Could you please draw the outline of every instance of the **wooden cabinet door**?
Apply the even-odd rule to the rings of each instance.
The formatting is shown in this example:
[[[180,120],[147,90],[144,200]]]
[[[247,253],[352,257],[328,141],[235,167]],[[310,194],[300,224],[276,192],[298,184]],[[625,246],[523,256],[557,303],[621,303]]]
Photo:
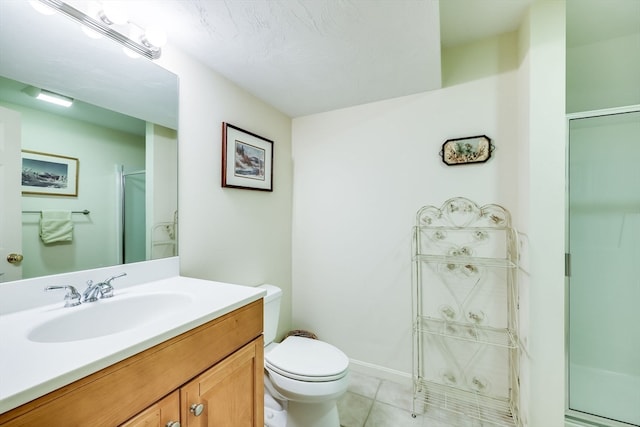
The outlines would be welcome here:
[[[256,339],[194,379],[180,389],[182,427],[264,427],[263,340],[261,336]]]
[[[179,422],[180,418],[180,395],[178,390],[172,393],[123,424],[119,427],[166,427],[171,426],[171,423]]]

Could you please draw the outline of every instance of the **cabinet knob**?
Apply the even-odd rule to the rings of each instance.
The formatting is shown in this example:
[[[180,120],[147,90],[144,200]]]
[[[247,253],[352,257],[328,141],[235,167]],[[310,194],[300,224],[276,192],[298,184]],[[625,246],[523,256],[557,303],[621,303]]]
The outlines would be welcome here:
[[[199,416],[203,413],[204,409],[204,405],[202,403],[198,404],[195,404],[195,403],[190,406],[190,412],[195,416]]]
[[[169,421],[166,425],[165,427],[181,427],[181,426],[180,422],[176,421]]]

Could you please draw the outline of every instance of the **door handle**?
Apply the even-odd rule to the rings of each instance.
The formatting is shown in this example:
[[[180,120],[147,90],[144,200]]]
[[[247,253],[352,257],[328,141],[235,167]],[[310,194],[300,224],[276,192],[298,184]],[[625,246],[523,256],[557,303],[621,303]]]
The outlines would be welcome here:
[[[7,261],[12,264],[19,264],[23,259],[24,258],[22,254],[21,254],[12,253],[7,256]]]

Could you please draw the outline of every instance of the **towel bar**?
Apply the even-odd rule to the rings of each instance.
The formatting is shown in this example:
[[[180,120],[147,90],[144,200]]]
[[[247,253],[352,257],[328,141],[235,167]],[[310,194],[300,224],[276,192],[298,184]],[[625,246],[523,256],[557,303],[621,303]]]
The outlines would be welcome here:
[[[85,209],[86,210],[78,211],[71,211],[72,214],[81,214],[86,215],[90,214],[90,211]],[[22,213],[40,214],[43,212],[41,211],[22,211]]]

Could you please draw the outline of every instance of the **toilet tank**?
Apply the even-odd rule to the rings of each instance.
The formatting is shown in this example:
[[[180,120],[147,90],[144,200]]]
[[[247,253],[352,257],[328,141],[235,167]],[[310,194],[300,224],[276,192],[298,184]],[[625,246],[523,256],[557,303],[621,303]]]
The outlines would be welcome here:
[[[263,324],[264,332],[264,345],[266,346],[274,341],[277,333],[279,318],[282,293],[281,289],[272,285],[265,284],[259,286],[267,291],[267,293],[264,297],[264,326]]]

